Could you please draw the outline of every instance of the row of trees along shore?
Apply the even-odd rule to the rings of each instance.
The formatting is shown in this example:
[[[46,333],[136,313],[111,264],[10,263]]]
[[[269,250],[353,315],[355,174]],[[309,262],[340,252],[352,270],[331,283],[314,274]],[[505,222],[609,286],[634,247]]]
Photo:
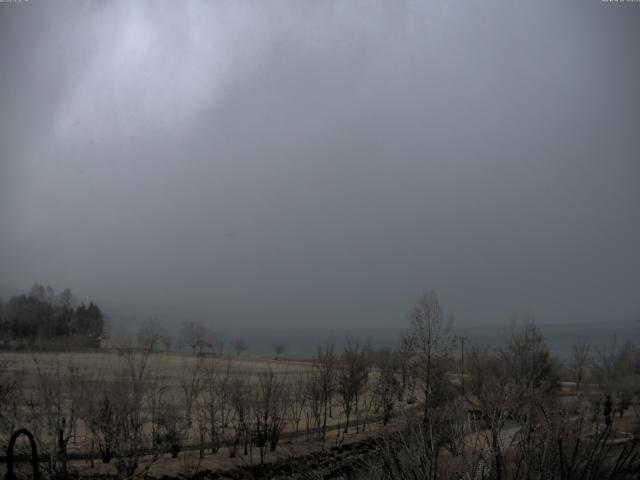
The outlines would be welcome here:
[[[79,303],[68,288],[58,294],[49,286],[45,287],[35,283],[28,294],[13,296],[5,303],[0,300],[0,347],[14,349],[58,349],[99,348],[105,332],[105,318],[100,308],[93,301],[87,304]]]
[[[350,341],[340,351],[331,342],[320,346],[311,362],[275,362],[259,364],[200,354],[202,332],[185,324],[185,329],[193,334],[192,355],[169,356],[156,347],[161,336],[153,325],[142,326],[135,345],[122,345],[106,364],[90,366],[85,355],[80,366],[71,355],[45,359],[33,355],[35,381],[24,382],[25,372],[17,370],[2,357],[0,365],[0,449],[17,426],[28,426],[35,434],[47,461],[44,466],[51,477],[64,478],[76,467],[69,460],[75,453],[93,462],[94,455],[112,464],[120,479],[143,476],[166,455],[177,457],[184,475],[195,474],[207,454],[244,458],[243,463],[262,463],[286,436],[333,445],[342,443],[353,433],[368,433],[377,437],[376,455],[358,460],[365,479],[511,479],[548,478],[569,479],[632,478],[640,469],[640,407],[640,349],[631,343],[600,353],[578,343],[572,359],[563,365],[554,359],[531,318],[514,329],[510,339],[498,347],[469,346],[461,363],[450,329],[452,319],[444,311],[435,292],[426,293],[409,313],[409,328],[396,349],[380,349]],[[567,391],[559,381],[565,377],[575,381]],[[636,435],[635,440],[623,441],[622,432]],[[184,450],[196,450],[197,456],[185,456]]]

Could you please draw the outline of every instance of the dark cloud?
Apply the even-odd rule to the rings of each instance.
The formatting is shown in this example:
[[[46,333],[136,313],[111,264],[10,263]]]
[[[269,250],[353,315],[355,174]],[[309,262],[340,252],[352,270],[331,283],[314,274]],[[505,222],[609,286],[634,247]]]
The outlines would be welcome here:
[[[0,287],[9,292],[28,287],[35,279],[120,305],[143,305],[176,318],[202,314],[218,326],[394,326],[423,289],[436,288],[462,324],[503,322],[513,309],[534,310],[543,323],[631,319],[640,301],[637,278],[640,267],[640,173],[638,28],[639,5],[593,2],[399,2],[141,3],[117,2],[0,4],[1,103],[0,156]]]

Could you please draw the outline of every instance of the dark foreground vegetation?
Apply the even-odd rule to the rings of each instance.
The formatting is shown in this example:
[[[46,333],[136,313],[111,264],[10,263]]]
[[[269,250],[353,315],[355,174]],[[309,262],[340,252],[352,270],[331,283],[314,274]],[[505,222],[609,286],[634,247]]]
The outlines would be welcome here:
[[[339,352],[330,343],[319,347],[312,362],[253,362],[201,354],[200,343],[193,341],[191,355],[162,353],[155,348],[160,334],[147,326],[138,334],[138,347],[122,346],[113,353],[83,353],[81,366],[59,353],[49,357],[33,355],[30,373],[19,369],[14,356],[5,356],[0,367],[0,431],[3,450],[13,429],[26,426],[35,434],[41,453],[41,471],[51,478],[103,475],[125,478],[165,475],[179,467],[180,478],[307,478],[438,479],[637,479],[640,471],[640,348],[632,342],[603,351],[593,351],[584,343],[576,343],[571,358],[562,364],[553,358],[531,318],[514,327],[511,337],[502,347],[488,348],[472,345],[465,348],[450,335],[450,318],[445,314],[435,293],[428,293],[409,314],[410,327],[397,349],[378,349],[352,342]],[[313,443],[316,452],[273,463],[284,442]],[[107,360],[89,369],[89,359],[102,356]],[[217,468],[208,467],[213,458],[221,463]]]

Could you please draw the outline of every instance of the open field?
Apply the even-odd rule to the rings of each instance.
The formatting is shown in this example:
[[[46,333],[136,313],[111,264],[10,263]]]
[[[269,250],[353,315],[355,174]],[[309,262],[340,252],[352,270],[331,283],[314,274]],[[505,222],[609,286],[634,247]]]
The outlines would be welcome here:
[[[101,473],[118,474],[120,457],[127,457],[131,475],[141,470],[154,475],[184,472],[203,468],[216,469],[279,459],[350,441],[380,431],[382,420],[380,399],[374,388],[380,375],[377,369],[369,367],[366,372],[368,387],[362,388],[347,415],[335,385],[339,365],[282,360],[225,359],[176,353],[154,353],[133,349],[111,351],[60,353],[9,352],[1,355],[3,381],[15,386],[14,396],[3,400],[13,415],[3,416],[2,437],[5,444],[11,431],[24,426],[34,433],[41,453],[55,469],[62,450],[66,458],[64,468],[83,474]],[[406,402],[397,401],[396,414],[409,407]],[[328,376],[329,385],[322,385],[323,374]],[[106,464],[100,459],[112,456]]]
[[[123,350],[111,349],[107,350],[84,352],[2,352],[0,358],[6,367],[6,373],[20,375],[27,389],[34,388],[37,382],[39,374],[54,375],[57,371],[73,369],[83,378],[96,380],[105,379],[125,363]],[[282,360],[255,360],[247,358],[226,358],[222,359],[209,356],[196,356],[186,353],[154,353],[148,356],[146,371],[155,375],[160,375],[168,381],[167,386],[171,388],[179,388],[180,379],[193,370],[207,366],[219,369],[231,368],[235,372],[251,375],[272,371],[284,378],[310,371],[312,367],[311,362]],[[143,352],[132,349],[133,353],[141,358]]]
[[[433,350],[378,350],[352,343],[338,353],[330,344],[319,348],[313,361],[218,357],[127,348],[89,352],[6,352],[0,355],[1,406],[0,439],[5,445],[11,432],[24,426],[36,435],[42,470],[51,476],[104,474],[114,478],[188,476],[204,471],[225,471],[281,461],[305,462],[318,452],[326,454],[325,467],[337,459],[352,461],[338,448],[355,442],[364,445],[359,452],[378,449],[378,453],[355,455],[374,469],[400,468],[395,478],[405,478],[406,472],[417,472],[419,479],[435,469],[447,478],[488,478],[488,472],[512,472],[521,461],[543,471],[552,472],[556,454],[562,460],[573,444],[577,450],[575,468],[592,469],[590,455],[601,455],[597,468],[609,468],[612,460],[623,475],[635,461],[638,443],[634,436],[640,432],[640,409],[638,393],[637,352],[631,343],[604,357],[569,364],[561,371],[533,326],[516,333],[506,347],[494,350],[470,347],[463,366],[449,355],[432,356]],[[557,444],[559,451],[545,452],[542,465],[537,453]]]

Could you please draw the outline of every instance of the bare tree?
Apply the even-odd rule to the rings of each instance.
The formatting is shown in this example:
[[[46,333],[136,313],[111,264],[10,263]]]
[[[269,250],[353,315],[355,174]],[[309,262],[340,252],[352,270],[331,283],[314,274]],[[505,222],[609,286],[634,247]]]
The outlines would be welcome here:
[[[356,402],[356,431],[358,432],[366,430],[369,417],[372,412],[378,405],[378,398],[376,392],[376,384],[372,381],[373,377],[371,373],[373,366],[372,359],[368,354],[366,358],[367,361],[369,373],[364,383],[363,388]]]
[[[196,405],[202,389],[202,384],[203,364],[202,359],[197,359],[195,365],[191,362],[184,362],[179,380],[180,389],[182,394],[182,412],[184,416],[184,422],[183,427],[184,435],[188,438],[193,425],[193,410]]]
[[[450,394],[450,384],[445,375],[445,365],[454,346],[454,342],[450,332],[452,317],[444,313],[436,293],[432,291],[424,294],[419,302],[409,313],[410,328],[404,339],[414,361],[414,367],[422,384],[422,390],[424,398],[424,416],[425,426],[428,421],[431,409],[440,405]]]
[[[304,380],[304,390],[307,407],[304,412],[305,412],[307,434],[309,438],[310,429],[315,428],[319,433],[323,424],[323,413],[325,413],[324,419],[326,416],[326,409],[324,408],[326,396],[325,394],[326,390],[323,385],[325,377],[323,372],[319,369],[313,369],[305,373]],[[321,434],[324,435],[324,428]]]
[[[173,338],[169,335],[163,335],[160,340],[161,343],[163,348],[164,352],[167,353],[171,351],[172,339]]]
[[[90,450],[93,454],[96,448],[101,455],[103,463],[109,463],[113,458],[126,456],[121,441],[124,434],[122,430],[132,393],[129,383],[132,377],[124,359],[128,354],[146,357],[150,354],[148,350],[135,352],[133,348],[120,348],[117,361],[105,369],[100,368],[92,372],[92,377],[84,379],[81,388],[80,416],[91,439],[90,444]],[[149,409],[152,420],[152,438],[156,439],[155,428],[155,422],[157,418],[157,411],[161,406],[163,388],[157,387],[158,395],[144,407]],[[146,371],[146,362],[142,363]],[[153,386],[160,385],[154,382]]]
[[[111,405],[114,410],[114,417],[116,424],[115,430],[117,437],[114,443],[115,449],[116,465],[120,475],[128,479],[137,474],[145,452],[145,425],[148,420],[148,411],[145,407],[150,384],[153,382],[149,368],[150,350],[138,350],[130,348],[119,349],[119,360],[113,371],[113,378],[109,394],[113,401]],[[141,468],[146,469],[157,459],[152,458]]]
[[[376,404],[376,411],[382,410],[383,416],[383,425],[387,425],[390,420],[396,398],[398,398],[398,390],[401,386],[401,383],[396,376],[396,371],[398,368],[398,363],[399,357],[397,353],[387,349],[383,349],[378,352],[376,360],[376,364],[378,375],[373,387],[373,394]]]
[[[514,400],[513,388],[511,381],[509,367],[499,352],[491,352],[486,349],[482,349],[473,345],[468,351],[467,362],[467,368],[469,372],[469,380],[466,391],[471,395],[469,403],[478,407],[488,427],[485,436],[491,452],[493,466],[493,470],[496,474],[497,478],[501,478],[504,469],[502,433]]]
[[[341,365],[338,373],[337,382],[337,387],[341,397],[344,413],[346,418],[344,432],[347,433],[353,409],[358,409],[360,397],[363,392],[368,380],[369,372],[369,367],[364,348],[356,343],[348,342],[344,349],[341,358]]]
[[[216,362],[212,361],[205,366],[203,373],[203,386],[201,398],[201,409],[204,414],[204,418],[207,434],[212,446],[212,453],[216,453],[220,447],[224,431],[229,424],[232,412],[231,393],[231,389],[233,372],[228,364],[222,371],[217,367]]]
[[[269,369],[268,371],[260,373],[258,377],[258,383],[253,395],[254,405],[252,410],[254,417],[253,425],[254,429],[254,434],[260,454],[260,462],[264,463],[264,452],[268,443],[270,451],[275,451],[279,441],[286,411],[284,383],[277,376],[273,370]]]
[[[393,364],[396,374],[399,379],[399,383],[397,393],[397,399],[401,402],[405,400],[405,396],[408,392],[409,398],[413,398],[415,394],[415,376],[412,367],[412,341],[410,336],[404,336],[401,340],[399,348],[396,355],[396,360]]]
[[[156,318],[151,318],[143,323],[138,329],[136,337],[138,346],[139,347],[153,352],[159,345],[163,337],[164,331],[164,327]]]
[[[589,362],[591,358],[590,352],[590,348],[583,339],[573,345],[571,357],[569,361],[569,369],[573,379],[576,383],[576,390],[580,390],[580,386],[587,372]]]
[[[287,349],[286,345],[280,343],[273,345],[274,356],[275,354],[275,358],[277,361],[280,357]]]
[[[224,356],[225,339],[221,336],[214,334],[212,335],[211,346],[212,352],[214,357],[221,358]]]
[[[236,353],[236,357],[239,358],[245,353],[248,351],[248,346],[244,340],[240,338],[237,338],[232,341],[232,347]]]
[[[326,433],[327,420],[330,414],[333,400],[336,388],[337,364],[338,359],[335,350],[335,345],[330,342],[326,344],[318,347],[317,355],[314,361],[314,366],[317,370],[318,376],[312,379],[317,382],[320,389],[321,397],[322,415],[321,436],[324,441]]]
[[[185,320],[182,325],[182,329],[181,334],[185,345],[191,349],[193,355],[204,353],[205,349],[211,348],[211,331],[203,324],[201,322],[189,320]]]
[[[287,404],[289,408],[290,417],[294,427],[294,432],[299,432],[300,423],[304,412],[307,408],[308,404],[306,378],[303,374],[297,374],[294,379],[287,384],[286,394],[287,396]]]
[[[155,375],[152,381],[148,382],[148,388],[146,396],[146,407],[148,414],[148,423],[150,424],[151,436],[151,444],[153,448],[168,443],[168,433],[166,417],[168,413],[165,407],[169,401],[169,386],[165,375]]]
[[[235,433],[230,453],[230,457],[235,457],[241,440],[244,444],[244,455],[248,453],[250,425],[250,420],[252,416],[252,406],[250,388],[245,375],[241,372],[237,372],[230,384],[230,400],[234,412],[233,423]]]
[[[558,388],[556,366],[550,356],[549,350],[532,321],[519,328],[514,327],[509,343],[505,348],[483,349],[473,346],[469,351],[467,366],[469,373],[468,389],[470,394],[469,403],[477,405],[488,427],[485,434],[492,456],[492,470],[497,478],[509,478],[506,471],[505,448],[509,447],[515,431],[533,432],[548,418],[548,405]],[[518,423],[507,430],[507,420]]]
[[[558,388],[558,378],[557,365],[552,358],[548,347],[545,342],[543,337],[535,325],[535,319],[530,314],[525,320],[524,324],[520,328],[514,324],[509,344],[505,349],[501,349],[501,354],[504,358],[506,363],[511,366],[511,381],[522,390],[520,395],[529,395],[536,391],[552,390]]]

